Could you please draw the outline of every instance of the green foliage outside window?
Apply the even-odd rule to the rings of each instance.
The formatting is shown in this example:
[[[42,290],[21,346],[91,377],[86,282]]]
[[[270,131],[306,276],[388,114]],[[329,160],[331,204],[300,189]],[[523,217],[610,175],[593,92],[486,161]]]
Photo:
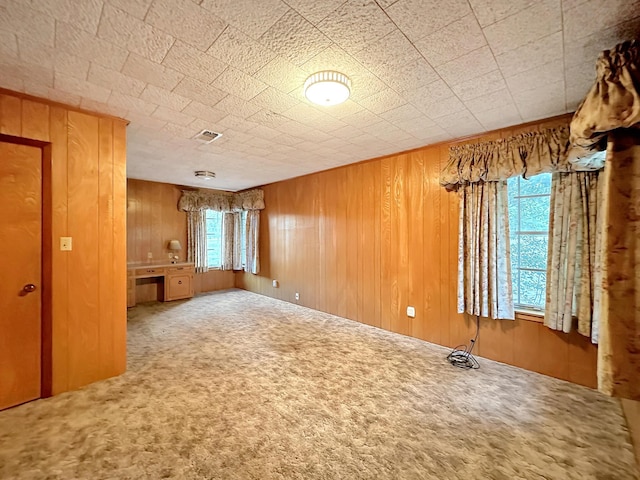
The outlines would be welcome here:
[[[551,174],[540,174],[526,180],[521,177],[513,177],[508,180],[508,199],[512,276],[514,303],[516,307],[531,309],[543,310],[545,302],[549,215],[551,186]]]

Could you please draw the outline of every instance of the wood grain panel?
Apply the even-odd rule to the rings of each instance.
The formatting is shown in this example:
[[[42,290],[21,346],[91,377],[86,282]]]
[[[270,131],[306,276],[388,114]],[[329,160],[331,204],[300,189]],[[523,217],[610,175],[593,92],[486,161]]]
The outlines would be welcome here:
[[[640,401],[636,401],[625,399],[621,399],[622,406],[625,416],[634,448],[637,462],[640,466]]]
[[[475,334],[476,319],[457,313],[457,270],[458,196],[441,188],[437,179],[448,157],[449,142],[437,145],[264,186],[266,208],[262,213],[261,260],[266,267],[259,276],[236,273],[236,285],[249,290],[290,301],[294,291],[308,292],[301,297],[300,304],[448,346],[467,344]],[[483,356],[589,386],[595,386],[596,347],[580,336],[552,332],[540,323],[522,320],[500,322],[483,319],[476,352]],[[503,137],[565,122],[567,117],[502,130],[463,141],[467,142]],[[416,306],[416,319],[406,318],[407,305]],[[279,280],[281,289],[271,288],[271,279]]]
[[[124,371],[125,337],[116,335],[116,325],[126,328],[126,286],[119,301],[117,281],[126,282],[124,204],[122,199],[120,228],[118,228],[116,202],[118,190],[124,193],[126,187],[125,172],[125,120],[108,117],[114,128],[111,134],[102,129],[101,116],[26,95],[2,90],[0,94],[0,132],[18,137],[17,141],[42,146],[47,158],[47,170],[51,177],[51,185],[44,193],[48,196],[44,220],[49,226],[48,238],[42,240],[51,257],[49,266],[52,285],[47,285],[51,303],[48,314],[49,324],[45,330],[50,336],[44,343],[48,348],[42,352],[50,356],[46,370],[50,378],[42,379],[48,393],[56,394]],[[120,175],[112,175],[106,165],[112,162],[106,147],[110,134],[120,148],[112,150],[113,163],[118,163]],[[59,250],[60,236],[72,236],[74,250],[65,253]],[[99,258],[111,247],[114,260],[112,265],[104,265]],[[101,274],[113,276],[114,284],[103,289],[100,285]],[[114,349],[103,349],[104,342],[109,342],[110,335]],[[110,232],[107,226],[111,217],[114,224]],[[102,234],[113,238],[112,247],[108,246],[109,241]],[[123,260],[119,263],[115,261],[118,256]],[[117,363],[118,369],[110,368]]]
[[[73,239],[74,249],[69,256],[69,274],[75,281],[69,290],[70,298],[74,299],[75,307],[69,311],[69,339],[76,347],[70,351],[70,362],[69,381],[71,389],[93,382],[99,378],[100,352],[100,340],[99,321],[95,314],[100,311],[99,294],[99,281],[96,277],[99,273],[99,211],[98,207],[99,191],[99,177],[98,162],[86,162],[87,158],[99,159],[99,119],[79,112],[69,112],[68,165],[68,189],[69,193],[68,216],[68,233]],[[87,197],[95,200],[90,203],[86,202]]]

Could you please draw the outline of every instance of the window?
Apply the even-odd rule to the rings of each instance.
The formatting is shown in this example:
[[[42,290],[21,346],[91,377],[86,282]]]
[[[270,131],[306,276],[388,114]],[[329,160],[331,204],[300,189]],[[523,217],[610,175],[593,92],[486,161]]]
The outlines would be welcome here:
[[[551,182],[551,174],[539,174],[527,180],[520,177],[513,177],[508,180],[508,199],[511,257],[512,275],[512,282],[515,308],[526,309],[544,310],[545,302],[547,255]]]
[[[209,268],[222,268],[222,225],[223,213],[218,211],[208,210],[206,212],[206,226],[207,248],[207,263]]]

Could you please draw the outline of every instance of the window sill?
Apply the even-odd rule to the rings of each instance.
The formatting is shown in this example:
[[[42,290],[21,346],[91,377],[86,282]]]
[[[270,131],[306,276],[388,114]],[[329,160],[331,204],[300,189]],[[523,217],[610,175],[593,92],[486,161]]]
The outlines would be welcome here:
[[[530,321],[540,323],[544,323],[544,316],[543,312],[538,311],[534,310],[518,309],[515,313],[515,319],[518,320]]]

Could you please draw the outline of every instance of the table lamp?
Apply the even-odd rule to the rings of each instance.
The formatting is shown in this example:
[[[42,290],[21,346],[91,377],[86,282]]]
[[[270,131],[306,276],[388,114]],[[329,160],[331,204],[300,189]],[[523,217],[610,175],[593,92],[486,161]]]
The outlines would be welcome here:
[[[171,263],[177,263],[179,257],[177,253],[178,252],[182,250],[181,244],[179,240],[175,239],[169,241],[168,248],[173,253],[170,255],[171,261]]]

